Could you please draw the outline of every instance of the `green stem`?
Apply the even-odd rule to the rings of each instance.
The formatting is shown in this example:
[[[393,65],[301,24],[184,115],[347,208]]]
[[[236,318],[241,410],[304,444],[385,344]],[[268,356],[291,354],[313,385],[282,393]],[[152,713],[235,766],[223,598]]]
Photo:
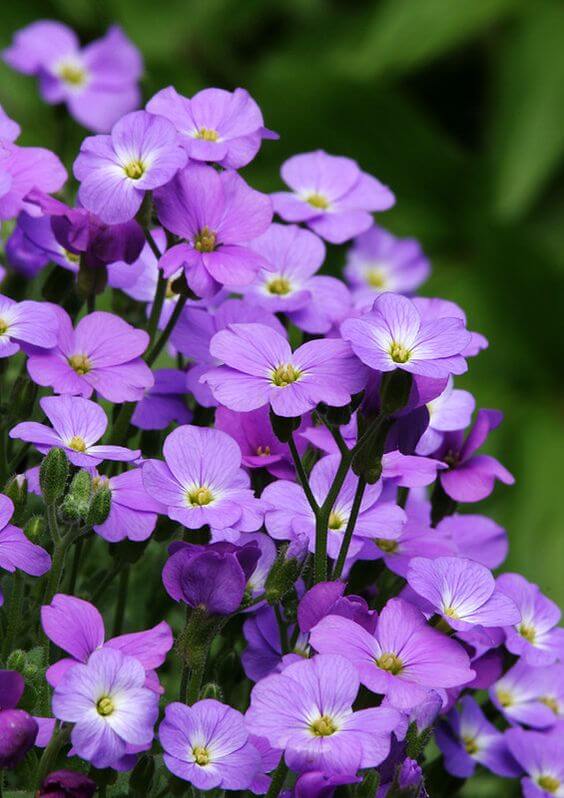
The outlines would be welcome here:
[[[156,292],[147,327],[147,331],[150,337],[150,341],[152,342],[156,332],[166,294],[167,280],[160,270],[158,279]],[[160,258],[160,252],[158,256]]]
[[[112,634],[112,638],[118,636],[122,633],[128,590],[130,569],[126,567],[121,571],[118,590],[118,599],[116,605]]]
[[[366,487],[366,481],[361,477],[358,481],[349,518],[333,573],[332,577],[333,581],[339,579],[343,570],[355,527]]]
[[[305,493],[308,501],[314,513],[318,513],[319,506],[312,492],[307,474],[306,473],[300,456],[296,446],[293,434],[290,434],[288,444],[300,482]]]
[[[61,541],[61,535],[59,529],[57,515],[57,509],[55,504],[48,504],[46,507],[46,516],[49,533],[51,538],[55,544]]]
[[[49,743],[45,749],[38,765],[37,774],[37,786],[39,787],[45,778],[51,771],[61,749],[66,743],[70,735],[70,727],[63,727],[55,731]]]
[[[193,656],[194,662],[191,670],[186,699],[186,703],[189,705],[195,704],[198,700],[204,676],[207,659],[208,649],[207,648],[197,653],[193,651]]]
[[[322,582],[327,580],[328,573],[327,550],[327,540],[329,517],[342,486],[350,468],[352,457],[352,452],[348,450],[348,453],[342,457],[334,479],[326,498],[321,507],[316,515],[316,530],[314,564],[314,583]]]
[[[277,798],[284,785],[288,771],[288,767],[285,762],[284,755],[283,753],[279,762],[271,778],[271,783],[267,793],[266,794],[266,798]]]
[[[91,603],[96,604],[97,600],[104,592],[120,571],[122,567],[120,563],[115,563],[110,571],[108,571],[102,580],[98,585],[96,589],[92,594],[90,599]]]
[[[151,366],[157,358],[166,344],[185,306],[188,299],[187,295],[181,295],[178,299],[168,322],[158,339],[148,354],[146,360],[147,364]]]
[[[123,403],[111,432],[109,444],[118,445],[125,445],[127,438],[127,433],[130,422],[136,406],[135,402]]]
[[[7,427],[3,427],[0,431],[0,487],[6,483],[9,474],[11,473],[8,461],[8,432]]]
[[[84,541],[84,537],[80,537],[75,544],[73,559],[67,591],[69,595],[74,595],[77,581]]]
[[[2,660],[5,662],[11,650],[16,631],[21,626],[22,618],[22,606],[24,590],[24,585],[23,578],[20,571],[16,570],[13,576],[13,582],[8,613],[7,629],[2,649]]]
[[[67,547],[63,541],[60,540],[55,543],[52,559],[52,566],[49,573],[49,577],[45,591],[43,601],[44,604],[49,604],[56,593],[58,589],[62,574]]]

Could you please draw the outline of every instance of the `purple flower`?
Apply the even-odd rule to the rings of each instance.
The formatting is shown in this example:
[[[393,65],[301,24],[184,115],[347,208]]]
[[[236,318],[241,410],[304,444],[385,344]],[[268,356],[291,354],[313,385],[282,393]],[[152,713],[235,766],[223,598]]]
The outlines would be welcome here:
[[[252,248],[268,262],[269,269],[261,269],[254,282],[244,289],[245,295],[257,305],[273,312],[285,312],[297,327],[309,333],[327,333],[334,325],[339,323],[349,314],[351,303],[349,291],[341,281],[333,277],[316,275],[325,258],[325,247],[322,241],[312,233],[293,225],[272,224],[267,231],[252,242]]]
[[[225,365],[207,372],[202,378],[210,387],[217,401],[233,410],[240,411],[254,410],[269,403],[277,415],[289,417],[299,416],[311,410],[320,402],[333,406],[342,406],[349,403],[352,395],[362,390],[366,381],[366,371],[353,354],[348,343],[338,339],[309,341],[292,352],[289,344],[283,336],[262,324],[232,324],[229,328],[218,332],[211,341],[210,353]]]
[[[138,105],[140,97],[138,83],[143,67],[141,56],[138,50],[117,26],[111,27],[104,37],[81,49],[75,33],[62,23],[50,20],[41,20],[22,29],[15,34],[13,44],[2,53],[5,62],[14,69],[28,75],[39,77],[41,94],[44,100],[51,104],[65,102],[71,115],[82,125],[97,132],[106,132],[124,114],[132,110]]]
[[[51,773],[44,779],[38,792],[37,798],[68,798],[93,798],[95,792],[97,788],[96,782],[84,774],[68,770],[60,770]]]
[[[469,426],[475,407],[475,398],[467,391],[454,389],[451,376],[446,388],[440,395],[426,404],[429,417],[429,425],[417,445],[416,452],[421,455],[430,455],[440,447],[444,437],[444,433],[465,429]]]
[[[534,666],[549,665],[564,657],[564,629],[556,626],[561,619],[561,612],[558,606],[544,595],[536,584],[530,583],[520,574],[501,574],[497,581],[498,589],[514,601],[521,613],[521,620],[516,626],[507,626],[505,629],[507,650],[521,657],[529,664]]]
[[[435,530],[452,543],[458,555],[478,562],[490,569],[494,569],[500,566],[506,558],[508,549],[508,541],[506,531],[491,519],[485,516],[470,514],[455,514],[442,520]]]
[[[260,549],[254,541],[240,547],[228,542],[219,542],[202,546],[179,542],[171,546],[171,554],[163,570],[163,583],[170,596],[176,601],[182,601],[192,608],[204,608],[209,615],[229,615],[238,609],[242,601],[247,583],[256,567],[260,554]]]
[[[462,374],[467,368],[462,352],[469,342],[470,336],[460,318],[450,317],[428,322],[423,322],[412,300],[398,294],[384,293],[375,300],[372,310],[360,318],[346,320],[341,327],[342,336],[351,343],[354,352],[369,367],[381,372],[389,372],[398,368],[416,374],[436,379],[447,377],[451,374]]]
[[[449,469],[440,473],[441,484],[446,493],[457,502],[472,502],[482,500],[491,494],[496,478],[509,486],[515,481],[512,475],[492,456],[474,454],[486,440],[491,430],[496,428],[501,423],[503,416],[499,411],[482,409],[478,411],[475,424],[465,439],[462,431],[447,433],[439,450],[434,455],[448,464]]]
[[[295,784],[292,794],[292,798],[332,798],[337,788],[342,785],[359,783],[362,779],[354,775],[341,773],[329,774],[319,771],[308,771],[299,776]]]
[[[267,509],[265,522],[268,532],[273,538],[285,540],[303,536],[307,538],[311,553],[315,550],[316,527],[315,516],[300,484],[279,479],[267,486],[262,495],[263,500],[271,505],[271,509]],[[366,487],[349,550],[349,556],[354,556],[360,552],[367,538],[379,537],[392,541],[398,537],[405,520],[405,512],[393,503],[381,502],[382,481]],[[337,559],[349,519],[358,482],[358,478],[351,471],[346,478],[335,502],[329,518],[327,543],[328,553],[331,558]],[[340,463],[340,455],[329,455],[316,463],[310,474],[310,487],[317,502],[320,506],[327,497]]]
[[[218,430],[191,426],[182,426],[170,433],[164,441],[163,450],[165,461],[149,460],[143,464],[143,480],[146,491],[155,499],[166,506],[169,517],[190,529],[198,529],[207,523],[216,528],[234,527],[242,531],[255,531],[261,526],[264,510],[264,503],[254,497],[247,474],[241,469],[241,452],[236,442],[226,434]]]
[[[27,574],[34,576],[42,576],[51,568],[51,557],[44,549],[28,540],[22,530],[10,524],[9,522],[14,512],[14,506],[10,498],[0,493],[0,569],[13,573],[15,570],[20,570]],[[3,597],[0,589],[0,606],[3,602]],[[0,695],[0,708],[2,705],[2,700]]]
[[[8,116],[0,104],[0,139],[9,142],[13,142],[19,137],[21,130],[20,125]]]
[[[517,729],[510,729],[505,734],[509,750],[526,774],[521,782],[525,798],[561,798],[564,794],[564,742],[561,732],[556,732],[545,734]]]
[[[81,204],[104,222],[115,224],[127,222],[134,217],[140,207],[146,192],[167,184],[186,163],[186,155],[179,143],[177,133],[173,125],[164,118],[154,116],[143,111],[135,111],[123,117],[112,127],[111,134],[88,137],[82,143],[80,152],[74,164],[74,175],[81,183],[78,194]]]
[[[375,630],[377,618],[376,610],[370,610],[366,602],[362,597],[353,595],[344,596],[345,583],[338,581],[320,582],[307,591],[299,603],[297,616],[300,629],[303,633],[307,633],[324,617],[328,615],[336,615],[353,620],[371,633]]]
[[[250,786],[261,764],[260,754],[249,741],[249,736],[243,716],[234,709],[215,700],[206,699],[189,706],[176,702],[167,706],[164,719],[159,728],[159,738],[164,750],[164,761],[168,769],[176,776],[191,783],[199,790],[210,790],[216,788],[227,790],[245,790]]]
[[[95,491],[103,487],[109,489],[111,493],[111,508],[108,518],[101,524],[93,526],[94,531],[109,542],[116,542],[126,539],[134,541],[142,541],[147,539],[154,530],[157,522],[158,514],[165,514],[166,508],[159,502],[150,496],[144,488],[141,469],[137,468],[108,478],[100,475],[95,472],[93,476],[93,486]]]
[[[341,653],[354,664],[359,674],[361,682],[373,692],[386,695],[388,702],[393,706],[404,710],[413,708],[427,697],[429,690],[461,686],[471,681],[474,676],[467,654],[459,644],[426,624],[425,617],[416,607],[401,599],[396,598],[388,601],[380,615],[375,634],[371,635],[359,625],[348,619],[331,616],[324,618],[312,631],[310,637],[311,644],[321,653]]]
[[[180,424],[187,424],[192,420],[192,415],[187,406],[184,398],[186,394],[186,374],[180,370],[170,369],[162,369],[154,372],[154,385],[149,389],[144,397],[136,406],[131,422],[135,426],[143,430],[160,430],[165,429],[173,422]]]
[[[272,607],[263,605],[260,609],[244,622],[243,631],[247,646],[241,657],[243,667],[248,678],[256,682],[273,672],[284,670],[289,664],[300,661],[309,655],[309,649],[306,635],[299,633],[295,641],[292,651],[287,654],[283,654],[280,632],[275,613]],[[294,624],[289,624],[287,632],[291,640],[295,630]]]
[[[73,331],[71,319],[62,309],[58,309],[59,325],[58,340],[54,348],[46,352],[33,352],[28,359],[28,371],[32,379],[39,385],[50,386],[58,393],[90,397],[95,389],[103,398],[113,402],[135,401],[142,399],[146,389],[152,387],[154,380],[151,370],[140,356],[146,350],[149,340],[148,333],[133,327],[114,314],[98,310],[83,317]]]
[[[38,722],[26,712],[16,708],[25,688],[24,679],[18,672],[9,670],[0,670],[0,768],[13,768],[23,759],[27,752],[34,744],[38,731]]]
[[[40,406],[52,425],[52,428],[37,422],[22,422],[11,429],[9,433],[11,438],[18,439],[34,444],[42,454],[46,454],[51,448],[58,447],[64,449],[72,463],[79,467],[95,467],[104,460],[132,461],[140,457],[140,451],[112,445],[95,445],[104,434],[107,427],[107,418],[103,409],[94,402],[83,398],[65,395],[53,397],[45,397],[40,400]]]
[[[464,696],[460,702],[460,710],[453,709],[435,731],[436,741],[444,756],[445,769],[454,776],[465,779],[473,776],[477,762],[501,777],[516,777],[521,771],[508,749],[507,738],[487,720],[479,706],[471,696]]]
[[[153,739],[153,728],[158,716],[158,695],[145,687],[145,670],[139,660],[112,648],[105,647],[92,653],[85,664],[79,663],[67,670],[55,688],[52,700],[53,715],[61,720],[74,724],[71,735],[71,740],[75,753],[98,768],[111,767],[128,752],[128,746],[147,748]]]
[[[168,624],[163,621],[150,630],[118,636],[105,641],[105,631],[103,618],[94,605],[77,597],[56,593],[50,605],[43,605],[41,609],[41,621],[44,633],[55,645],[70,655],[47,668],[46,679],[51,686],[56,687],[66,672],[78,663],[86,663],[91,654],[102,647],[120,650],[123,654],[136,659],[146,671],[146,686],[156,692],[162,692],[154,670],[162,664],[173,643],[172,633]]]
[[[422,321],[426,322],[435,321],[439,319],[455,317],[460,319],[466,327],[467,322],[465,312],[455,303],[451,301],[437,298],[414,297],[413,301],[421,317]],[[470,332],[470,341],[462,354],[466,357],[472,357],[477,355],[481,351],[487,348],[489,344],[486,338],[479,333],[474,332]]]
[[[258,105],[245,89],[238,88],[231,92],[215,88],[204,89],[189,99],[180,94],[170,85],[156,94],[147,104],[147,111],[166,118],[175,125],[190,159],[196,161],[215,162],[226,168],[239,169],[249,163],[257,154],[263,138],[275,139],[279,136],[265,128],[262,114]]]
[[[189,286],[199,297],[207,297],[216,293],[222,285],[238,288],[251,283],[260,268],[269,266],[264,259],[248,247],[249,243],[268,228],[272,219],[272,206],[269,197],[250,188],[238,174],[232,171],[218,173],[212,166],[190,163],[169,184],[155,192],[155,201],[159,220],[165,228],[183,239],[184,243],[171,247],[159,263],[166,277],[183,267]]]
[[[411,295],[430,275],[430,264],[417,241],[413,239],[400,239],[381,227],[375,225],[355,239],[347,255],[347,261],[344,271],[345,277],[351,286],[356,305],[364,309],[371,307],[376,296],[385,291],[389,291]]]
[[[0,294],[0,359],[11,355],[19,351],[21,342],[42,348],[50,349],[56,345],[58,330],[58,318],[52,307],[46,303],[31,301],[17,302]]]
[[[342,656],[324,655],[290,665],[280,674],[270,675],[255,685],[252,691],[250,707],[246,714],[247,725],[253,734],[266,738],[273,747],[284,749],[286,762],[291,769],[297,771],[321,770],[330,774],[339,773],[355,774],[359,768],[373,767],[381,763],[389,753],[391,733],[400,721],[400,714],[389,708],[372,708],[353,712],[352,705],[356,698],[360,684],[358,676],[351,664]]]
[[[74,273],[78,272],[80,256],[65,249],[57,240],[53,232],[49,216],[34,217],[22,211],[18,216],[17,223],[6,243],[6,253],[9,264],[18,272],[31,279],[50,262],[56,263],[60,266]]]
[[[293,191],[273,193],[274,210],[287,222],[306,222],[311,229],[331,243],[340,244],[368,229],[374,223],[370,212],[388,210],[396,201],[390,190],[373,177],[361,171],[357,163],[349,158],[330,155],[321,150],[293,156],[284,163],[281,170],[282,179]]]
[[[517,723],[541,729],[553,726],[564,718],[564,665],[558,664],[542,667],[529,666],[524,660],[520,660],[490,688],[490,697],[492,702],[510,723]]]
[[[521,614],[514,602],[507,596],[496,588],[495,580],[488,568],[470,560],[454,557],[440,557],[436,559],[427,559],[423,557],[415,557],[410,562],[407,575],[408,585],[429,603],[433,611],[441,615],[454,630],[466,631],[475,625],[486,627],[499,627],[518,624],[521,619]]]

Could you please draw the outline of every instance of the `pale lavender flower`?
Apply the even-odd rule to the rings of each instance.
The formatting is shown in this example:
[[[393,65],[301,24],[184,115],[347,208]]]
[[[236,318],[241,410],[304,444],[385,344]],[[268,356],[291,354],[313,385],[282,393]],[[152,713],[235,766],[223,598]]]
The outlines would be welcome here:
[[[102,476],[95,471],[93,477],[93,486],[95,491],[105,488],[111,492],[111,506],[109,515],[104,523],[93,526],[94,531],[108,542],[116,542],[126,539],[134,541],[143,541],[150,537],[155,528],[159,514],[166,514],[166,507],[148,494],[144,487],[140,467],[111,477]]]
[[[180,424],[189,424],[193,416],[186,404],[185,397],[187,392],[186,381],[186,373],[176,369],[161,369],[154,372],[154,384],[137,405],[131,420],[132,424],[142,430],[161,430],[166,428],[173,422]]]
[[[508,550],[508,539],[506,530],[488,517],[474,514],[455,514],[445,518],[438,524],[436,532],[452,543],[458,555],[478,562],[490,569],[498,568],[506,558]]]
[[[28,540],[21,529],[9,523],[14,511],[14,506],[10,498],[0,493],[0,569],[12,573],[18,570],[33,576],[42,576],[51,568],[51,557],[44,549]],[[3,602],[3,595],[0,589],[0,607]]]
[[[544,733],[524,731],[520,729],[511,729],[506,732],[506,739],[509,750],[526,774],[521,782],[524,798],[562,798],[564,794],[564,742],[561,732]]]
[[[469,426],[475,407],[475,400],[470,392],[454,388],[452,377],[450,377],[445,389],[440,395],[425,405],[429,415],[429,425],[417,444],[416,453],[422,455],[430,455],[439,448],[444,438],[444,433],[465,429]]]
[[[467,322],[465,312],[454,302],[440,298],[414,297],[413,301],[421,317],[422,321],[426,322],[435,321],[442,318],[450,318],[455,317],[460,319],[466,327]],[[488,340],[482,334],[474,332],[470,332],[470,340],[467,346],[463,352],[464,357],[474,357],[489,346]]]
[[[20,350],[20,343],[24,343],[45,349],[50,349],[56,345],[58,333],[58,317],[50,304],[26,300],[20,303],[0,294],[0,359],[14,354]]]
[[[520,660],[496,682],[489,690],[491,701],[511,724],[517,723],[540,729],[551,727],[564,719],[564,665],[556,664],[543,667],[536,667],[529,665],[524,660]]]

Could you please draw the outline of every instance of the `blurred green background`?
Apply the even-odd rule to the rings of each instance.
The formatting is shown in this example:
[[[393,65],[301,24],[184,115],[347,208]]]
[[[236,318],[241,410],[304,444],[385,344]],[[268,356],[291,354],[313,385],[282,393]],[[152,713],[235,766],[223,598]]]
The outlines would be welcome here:
[[[564,3],[559,0],[303,0],[105,0],[22,0],[2,6],[0,44],[5,47],[16,29],[40,17],[59,18],[75,28],[84,41],[100,36],[112,21],[121,24],[146,57],[145,98],[170,83],[187,96],[208,85],[247,88],[261,105],[267,125],[281,133],[279,143],[266,142],[256,162],[245,170],[246,179],[265,191],[280,188],[279,165],[291,154],[320,147],[332,153],[348,155],[392,187],[398,198],[396,207],[378,219],[397,234],[418,236],[434,265],[433,277],[423,291],[455,300],[467,310],[470,327],[486,334],[491,348],[472,362],[470,373],[459,381],[476,394],[480,406],[502,408],[507,418],[488,446],[518,477],[514,489],[501,487],[482,508],[508,529],[512,548],[507,565],[539,583],[548,594],[564,605],[564,503],[561,496],[564,453],[564,222]],[[0,101],[23,126],[22,142],[57,147],[59,114],[39,100],[34,80],[13,73],[2,65],[0,69]],[[85,131],[67,123],[64,135],[65,158],[70,162]],[[466,788],[466,796],[501,795],[487,778]]]

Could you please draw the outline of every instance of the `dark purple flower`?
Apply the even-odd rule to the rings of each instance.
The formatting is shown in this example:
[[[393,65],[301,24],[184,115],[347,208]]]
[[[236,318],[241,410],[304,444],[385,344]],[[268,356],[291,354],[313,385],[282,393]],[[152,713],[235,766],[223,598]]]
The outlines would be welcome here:
[[[294,786],[292,793],[292,798],[332,798],[337,787],[349,784],[359,783],[362,779],[356,775],[339,773],[333,774],[328,774],[324,772],[314,770],[301,774],[298,778]]]
[[[370,610],[366,602],[362,597],[353,595],[344,596],[346,585],[340,581],[318,583],[306,592],[298,605],[298,623],[302,633],[307,633],[324,617],[328,615],[336,615],[353,620],[371,633],[375,631],[377,619],[376,611]]]
[[[307,635],[298,632],[292,651],[284,655],[280,631],[273,608],[269,606],[263,606],[246,620],[243,626],[243,631],[247,646],[241,657],[243,667],[248,678],[256,682],[273,672],[281,671],[290,664],[301,660],[309,655],[309,648],[307,642]],[[288,627],[288,636],[292,639],[295,632],[295,625],[290,623]]]
[[[93,798],[95,792],[97,788],[96,782],[84,774],[68,770],[60,770],[51,773],[44,779],[37,794],[37,798]]]
[[[24,679],[18,672],[9,670],[0,670],[0,768],[11,768],[16,766],[34,744],[38,731],[38,722],[26,712],[16,708],[24,690]]]
[[[172,369],[161,369],[154,372],[154,384],[147,392],[144,397],[136,406],[131,422],[135,426],[144,430],[160,430],[165,429],[173,422],[180,424],[189,424],[192,419],[192,413],[188,408],[184,399],[186,392],[186,374],[180,370]]]

